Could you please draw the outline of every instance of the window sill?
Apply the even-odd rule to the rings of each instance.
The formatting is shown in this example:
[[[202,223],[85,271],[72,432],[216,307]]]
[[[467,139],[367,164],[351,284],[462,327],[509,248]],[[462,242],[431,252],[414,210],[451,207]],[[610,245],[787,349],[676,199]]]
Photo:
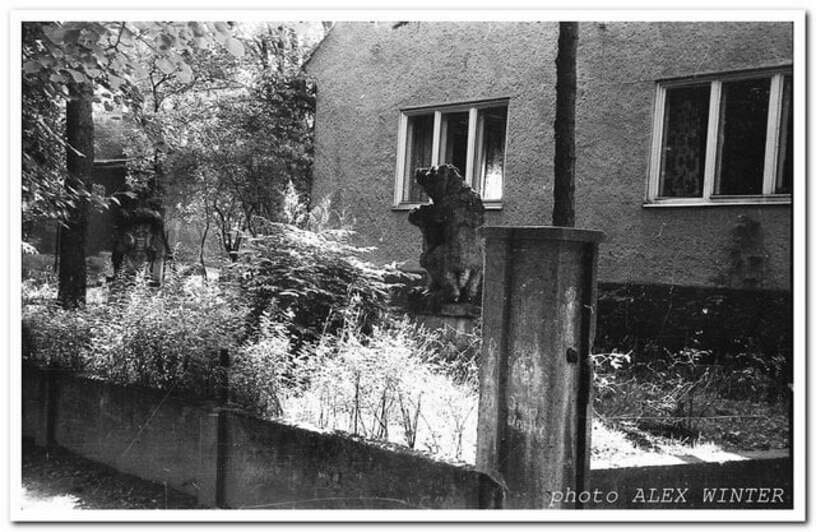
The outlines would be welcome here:
[[[751,196],[723,196],[711,198],[707,200],[700,198],[660,198],[651,200],[644,202],[642,206],[646,208],[683,207],[707,207],[730,206],[784,205],[792,205],[792,196],[785,193],[785,195]]]
[[[429,203],[401,203],[391,207],[391,211],[408,211],[421,206],[431,204]],[[483,203],[485,210],[503,210],[503,202],[499,200],[495,200],[493,201],[484,201]]]

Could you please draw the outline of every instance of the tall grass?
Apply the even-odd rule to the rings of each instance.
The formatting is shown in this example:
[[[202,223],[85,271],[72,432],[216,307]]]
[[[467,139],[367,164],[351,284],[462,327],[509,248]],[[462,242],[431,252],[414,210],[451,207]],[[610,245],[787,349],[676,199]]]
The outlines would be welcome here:
[[[369,439],[400,444],[449,460],[473,462],[474,456],[478,397],[477,384],[473,379],[459,379],[451,369],[454,365],[439,358],[440,336],[404,319],[385,322],[374,326],[370,334],[362,333],[357,316],[347,316],[337,333],[325,333],[316,344],[307,346],[294,355],[287,353],[284,328],[267,317],[262,320],[262,336],[255,341],[242,347],[236,359],[231,385],[242,389],[247,367],[257,367],[261,360],[273,362],[259,365],[266,368],[268,379],[259,394],[267,415],[325,430],[340,430]]]

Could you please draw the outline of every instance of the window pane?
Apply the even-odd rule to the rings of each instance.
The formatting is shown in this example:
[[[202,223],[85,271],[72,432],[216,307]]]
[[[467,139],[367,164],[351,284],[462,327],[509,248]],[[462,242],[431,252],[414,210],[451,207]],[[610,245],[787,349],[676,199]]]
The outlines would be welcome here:
[[[784,77],[780,131],[780,138],[778,156],[777,181],[775,191],[778,194],[790,194],[792,190],[793,164],[793,123],[792,76],[789,75]]]
[[[715,193],[723,195],[741,195],[762,194],[768,109],[770,86],[770,78],[725,82],[722,86],[721,112],[716,187]]]
[[[479,110],[479,138],[478,142],[479,150],[479,155],[477,160],[476,187],[483,200],[500,200],[502,196],[502,188],[504,169],[504,155],[507,117],[507,107]]]
[[[660,186],[659,197],[702,197],[710,92],[710,86],[706,84],[701,86],[669,88],[666,94],[666,109],[661,156]]]
[[[407,134],[408,144],[406,150],[406,158],[403,197],[403,201],[414,202],[424,202],[429,199],[416,181],[415,174],[417,169],[431,166],[433,138],[433,125],[434,121],[433,114],[409,116]]]
[[[464,177],[466,172],[468,125],[468,112],[458,112],[456,113],[447,113],[442,115],[442,129],[443,141],[441,144],[440,160],[444,163],[451,164],[456,167],[460,175]]]

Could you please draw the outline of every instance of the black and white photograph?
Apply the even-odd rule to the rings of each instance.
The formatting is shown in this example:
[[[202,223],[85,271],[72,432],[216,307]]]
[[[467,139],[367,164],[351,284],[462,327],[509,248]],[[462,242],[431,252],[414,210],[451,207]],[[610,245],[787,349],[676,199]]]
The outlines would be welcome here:
[[[805,517],[805,11],[648,12],[376,11],[224,11],[11,11],[10,16],[10,200],[14,348],[9,350],[11,520],[18,521],[803,521]]]

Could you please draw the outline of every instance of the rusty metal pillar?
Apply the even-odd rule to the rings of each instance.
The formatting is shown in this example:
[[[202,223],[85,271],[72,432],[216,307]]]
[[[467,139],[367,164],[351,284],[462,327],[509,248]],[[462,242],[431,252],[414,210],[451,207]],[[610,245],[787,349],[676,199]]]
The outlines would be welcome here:
[[[480,398],[476,466],[505,486],[503,501],[495,501],[500,507],[533,509],[572,507],[552,497],[554,492],[585,491],[589,465],[591,389],[592,371],[589,355],[594,336],[598,245],[605,235],[601,232],[559,227],[484,227],[485,259],[483,299],[483,346],[480,376]]]

